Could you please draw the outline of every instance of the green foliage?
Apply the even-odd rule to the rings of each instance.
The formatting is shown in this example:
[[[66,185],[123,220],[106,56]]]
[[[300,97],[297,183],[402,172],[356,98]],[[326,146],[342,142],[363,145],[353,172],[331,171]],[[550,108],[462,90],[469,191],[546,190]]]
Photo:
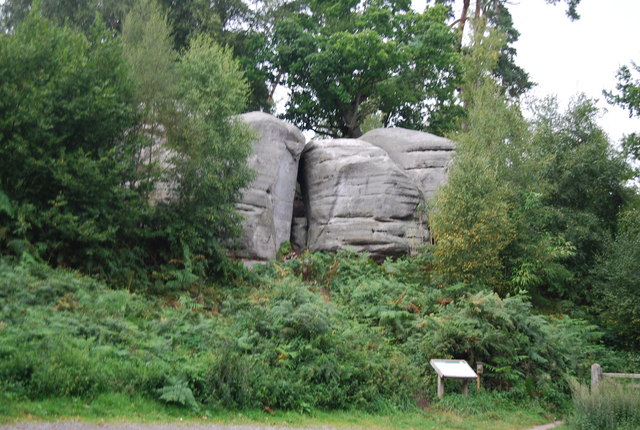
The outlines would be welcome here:
[[[100,283],[80,275],[25,260],[21,265],[0,264],[0,377],[3,391],[13,396],[36,399],[51,396],[93,397],[106,393],[143,394],[158,400],[191,408],[267,408],[305,411],[311,408],[379,410],[389,408],[412,408],[416,399],[435,396],[435,378],[428,359],[453,357],[486,362],[483,387],[507,391],[504,396],[516,404],[533,398],[547,404],[562,404],[566,398],[565,375],[583,376],[594,359],[607,358],[595,341],[598,335],[591,326],[567,317],[550,318],[537,315],[524,297],[501,298],[487,291],[468,292],[461,286],[442,289],[422,284],[410,274],[421,265],[407,260],[378,265],[362,255],[343,253],[339,255],[313,254],[260,268],[254,275],[254,285],[230,289],[208,286],[196,295],[183,295],[178,301],[160,302],[122,291],[108,290]],[[316,269],[324,278],[308,277]]]
[[[455,48],[455,35],[445,23],[446,9],[441,7],[429,7],[422,15],[411,11],[407,2],[400,1],[388,2],[335,2],[309,2],[308,9],[278,22],[275,34],[276,54],[274,64],[285,75],[288,86],[292,92],[285,117],[301,128],[336,137],[360,137],[363,120],[372,114],[381,113],[385,125],[396,125],[421,129],[427,127],[442,134],[454,122],[450,117],[460,113],[454,102],[454,93],[459,73],[459,60]]]
[[[178,79],[176,73],[177,54],[173,49],[172,40],[170,36],[171,30],[158,5],[150,0],[139,0],[125,18],[122,31],[122,36],[124,47],[124,55],[130,67],[130,75],[134,83],[134,97],[137,105],[144,109],[143,121],[145,125],[143,132],[153,136],[159,133],[155,129],[161,124],[167,126],[171,125],[170,112],[176,97]]]
[[[483,26],[476,28],[476,40],[474,48],[467,57],[466,82],[463,92],[468,108],[467,123],[468,131],[453,138],[458,142],[455,161],[446,185],[440,189],[434,200],[429,222],[437,245],[433,251],[435,273],[440,282],[454,284],[458,282],[479,283],[497,289],[504,288],[506,282],[504,254],[509,246],[517,240],[519,235],[517,219],[514,215],[517,208],[518,194],[531,191],[523,188],[526,180],[517,177],[511,169],[517,169],[520,175],[524,161],[520,149],[526,141],[526,125],[517,108],[508,104],[502,95],[498,86],[488,74],[498,59],[497,53],[502,42],[496,35],[484,36]]]
[[[39,0],[5,0],[0,6],[0,28],[11,31],[16,29],[29,15],[30,11],[37,9],[45,17],[58,25],[68,25],[89,34],[97,16],[101,17],[100,21],[113,30],[119,30],[123,19],[131,6],[132,0],[91,0],[81,1]]]
[[[3,391],[30,398],[42,398],[50,395],[88,397],[110,392],[142,393],[166,402],[180,404],[195,410],[198,406],[233,408],[305,409],[310,407],[376,409],[388,406],[410,407],[412,392],[417,389],[408,362],[372,330],[344,317],[339,309],[301,286],[291,277],[263,278],[264,285],[246,290],[188,298],[166,304],[121,291],[110,291],[101,284],[77,274],[30,263],[12,266],[3,261],[0,266],[0,379]]]
[[[247,128],[232,117],[243,110],[248,88],[231,53],[205,38],[197,38],[178,63],[178,56],[172,49],[166,19],[154,3],[141,0],[128,15],[123,30],[124,50],[119,37],[100,26],[93,27],[88,37],[67,27],[59,27],[34,12],[9,34],[0,34],[0,95],[0,156],[0,178],[3,200],[1,245],[3,253],[30,253],[56,265],[72,267],[109,279],[109,283],[132,289],[160,292],[186,290],[207,276],[226,270],[225,259],[220,244],[234,238],[239,228],[234,206],[241,190],[252,178],[246,163],[252,137]]]
[[[637,349],[640,344],[640,252],[638,245],[640,238],[640,213],[636,210],[629,210],[621,216],[620,228],[615,238],[606,242],[604,249],[594,270],[596,278],[597,296],[596,307],[600,315],[603,326],[610,330],[612,337],[611,342],[626,348]]]
[[[607,430],[628,430],[637,429],[640,425],[640,392],[636,389],[627,387],[623,384],[605,381],[595,390],[591,391],[587,386],[574,381],[572,385],[572,393],[574,408],[574,412],[569,421],[571,428],[582,430],[598,429]]]
[[[372,327],[411,362],[423,387],[427,387],[427,396],[433,395],[429,387],[435,388],[435,378],[428,362],[432,358],[465,358],[472,364],[476,361],[486,362],[483,386],[488,388],[508,391],[506,395],[515,403],[536,398],[546,405],[563,405],[568,399],[567,375],[586,376],[595,357],[606,357],[605,349],[598,343],[601,336],[596,326],[563,315],[553,316],[539,316],[526,296],[513,296],[502,299],[495,293],[482,289],[471,290],[463,284],[440,288],[425,284],[423,276],[415,276],[415,272],[424,269],[424,262],[410,259],[378,265],[362,255],[341,252],[334,256],[327,254],[306,254],[283,265],[274,265],[273,269],[282,276],[294,275],[310,283],[310,287],[341,308],[348,318]]]
[[[608,102],[623,107],[629,111],[629,117],[636,117],[640,116],[640,80],[635,77],[640,70],[640,66],[632,62],[631,67],[625,65],[620,68],[617,73],[617,77],[616,92],[610,91],[603,91]],[[626,156],[631,160],[640,161],[640,140],[635,132],[623,139],[623,148]],[[636,169],[636,178],[638,173]]]
[[[0,157],[0,179],[3,191],[13,203],[13,217],[8,226],[9,238],[23,240],[36,244],[41,256],[54,263],[81,267],[90,272],[99,272],[105,253],[111,253],[116,260],[123,257],[122,239],[135,234],[135,221],[145,215],[147,208],[145,187],[135,187],[143,175],[135,170],[132,154],[138,151],[141,143],[125,133],[137,120],[130,95],[131,91],[119,41],[102,28],[95,27],[89,37],[55,26],[35,12],[9,35],[0,35]]]
[[[168,382],[169,383],[160,389],[160,400],[170,403],[176,403],[180,405],[186,406],[196,411],[197,411],[198,405],[193,393],[186,382],[173,379]]]
[[[263,17],[264,10],[270,8],[269,1],[255,3],[250,7],[248,3],[242,0],[183,1],[167,0],[159,0],[166,12],[173,29],[172,35],[176,51],[186,50],[197,36],[208,36],[222,46],[228,46],[238,61],[250,87],[248,106],[249,110],[269,110],[272,104],[267,87],[269,76],[266,63],[268,59],[267,46],[268,30],[267,17]]]
[[[576,298],[577,292],[586,302],[591,298],[589,294],[590,274],[598,254],[603,251],[603,246],[616,232],[620,212],[631,199],[631,191],[624,185],[630,171],[622,156],[612,148],[604,132],[596,123],[598,112],[595,102],[579,95],[565,112],[559,112],[556,101],[549,99],[539,104],[532,129],[535,155],[541,160],[539,174],[546,185],[543,195],[545,206],[545,230],[567,241],[574,247],[573,254],[564,260],[564,264],[572,273],[572,279],[549,289],[561,295]],[[583,290],[578,293],[578,286]]]
[[[491,34],[487,37],[482,23],[476,23],[476,42],[467,56],[466,76],[463,97],[468,108],[466,131],[452,138],[458,142],[456,157],[446,185],[440,189],[434,200],[430,223],[436,245],[433,250],[434,279],[443,285],[461,282],[483,285],[501,293],[524,292],[539,296],[570,297],[587,304],[592,300],[589,290],[589,272],[602,245],[615,231],[618,213],[631,196],[624,183],[630,172],[623,159],[611,147],[595,118],[597,111],[593,101],[579,96],[566,112],[560,113],[554,100],[539,102],[534,120],[529,124],[523,119],[518,107],[507,101],[489,72],[497,62],[502,39]]]
[[[175,183],[176,197],[165,203],[171,226],[166,233],[180,258],[187,259],[184,250],[188,248],[193,255],[204,254],[211,255],[220,241],[233,237],[238,232],[239,224],[234,205],[239,198],[241,189],[250,183],[253,175],[246,162],[253,137],[247,126],[232,116],[242,112],[248,89],[237,62],[232,57],[230,50],[221,47],[206,36],[195,38],[189,49],[183,54],[179,67],[179,108],[173,112],[178,116],[176,128],[169,130],[168,148],[174,152],[170,159],[169,176]]]

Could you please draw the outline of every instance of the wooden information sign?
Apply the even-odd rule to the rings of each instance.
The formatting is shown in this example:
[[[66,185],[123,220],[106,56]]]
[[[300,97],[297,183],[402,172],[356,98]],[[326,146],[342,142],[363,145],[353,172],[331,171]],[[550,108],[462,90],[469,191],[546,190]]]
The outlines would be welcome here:
[[[468,388],[469,380],[474,379],[478,380],[478,376],[465,360],[431,359],[430,363],[438,375],[438,385],[437,389],[438,397],[442,398],[444,391],[444,379],[463,379],[463,394],[468,395]]]

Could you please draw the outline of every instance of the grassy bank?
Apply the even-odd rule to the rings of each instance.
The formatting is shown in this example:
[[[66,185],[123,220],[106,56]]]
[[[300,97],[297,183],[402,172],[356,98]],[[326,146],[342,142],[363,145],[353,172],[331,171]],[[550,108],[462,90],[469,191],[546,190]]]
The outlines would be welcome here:
[[[59,398],[34,401],[3,401],[0,405],[0,424],[27,421],[81,420],[93,423],[122,422],[148,423],[161,422],[178,422],[182,423],[238,425],[247,424],[305,428],[325,426],[336,428],[392,430],[399,429],[411,429],[508,430],[525,429],[553,420],[537,407],[522,409],[497,405],[491,410],[473,410],[467,406],[474,404],[474,400],[453,399],[458,403],[466,403],[467,409],[461,404],[458,411],[454,410],[451,404],[434,404],[425,410],[417,410],[371,414],[359,411],[329,411],[311,410],[307,412],[250,410],[244,411],[201,411],[197,413],[185,408],[167,405],[154,400],[141,397],[131,397],[119,394],[103,394],[90,401],[77,399]]]

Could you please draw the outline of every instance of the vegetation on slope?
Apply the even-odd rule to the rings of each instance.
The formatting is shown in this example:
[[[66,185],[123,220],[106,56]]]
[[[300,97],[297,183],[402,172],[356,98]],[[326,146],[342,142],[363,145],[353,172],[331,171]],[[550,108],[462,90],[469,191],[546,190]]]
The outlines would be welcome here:
[[[79,274],[26,260],[17,265],[2,261],[0,283],[0,378],[4,397],[41,399],[51,396],[90,398],[106,393],[141,394],[169,403],[176,403],[195,410],[259,408],[305,410],[311,408],[381,410],[388,408],[410,409],[434,396],[435,380],[428,359],[454,357],[485,361],[488,370],[483,382],[486,388],[500,388],[513,401],[539,400],[549,405],[563,403],[569,391],[564,375],[584,376],[593,359],[607,360],[606,351],[598,345],[595,327],[566,316],[546,317],[535,314],[526,298],[517,296],[501,299],[493,292],[456,287],[441,289],[417,281],[415,263],[406,259],[379,265],[362,256],[342,252],[338,255],[307,254],[284,263],[273,263],[230,286],[215,285],[185,293],[174,299],[145,297],[120,290],[111,290],[101,283]]]

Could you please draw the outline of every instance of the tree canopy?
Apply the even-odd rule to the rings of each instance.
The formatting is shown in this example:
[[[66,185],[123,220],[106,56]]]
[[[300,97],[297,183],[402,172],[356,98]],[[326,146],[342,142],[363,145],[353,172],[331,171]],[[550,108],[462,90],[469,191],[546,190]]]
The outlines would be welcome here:
[[[629,111],[629,117],[640,117],[640,78],[636,77],[640,71],[640,66],[632,62],[631,66],[622,66],[617,73],[617,82],[615,91],[604,91],[604,95],[609,103],[618,105]],[[640,137],[637,132],[624,137],[622,145],[626,155],[629,159],[637,163],[640,162]],[[636,179],[640,174],[636,169]]]
[[[455,92],[460,71],[459,57],[455,47],[455,35],[446,23],[447,9],[442,7],[430,7],[422,14],[412,12],[407,1],[344,1],[316,2],[312,1],[303,12],[281,20],[275,30],[275,67],[284,74],[291,96],[285,117],[301,128],[312,130],[322,135],[353,137],[360,137],[362,121],[369,115],[381,112],[384,125],[395,125],[421,129],[427,128],[440,133],[452,127],[451,116],[459,112],[455,103]]]

